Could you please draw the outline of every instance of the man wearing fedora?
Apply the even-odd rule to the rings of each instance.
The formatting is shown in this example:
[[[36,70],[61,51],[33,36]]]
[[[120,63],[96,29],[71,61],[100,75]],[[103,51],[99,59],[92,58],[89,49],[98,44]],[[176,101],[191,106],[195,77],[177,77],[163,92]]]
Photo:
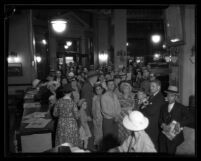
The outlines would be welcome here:
[[[130,112],[129,115],[126,115],[123,120],[123,126],[127,129],[133,132],[131,134],[123,143],[123,144],[115,148],[109,150],[109,152],[143,152],[147,153],[154,152],[152,153],[157,152],[152,141],[151,140],[149,136],[144,130],[148,127],[149,123],[149,120],[140,112],[135,110],[135,111]]]
[[[178,95],[178,88],[175,86],[169,86],[167,91],[165,91],[167,94],[167,100],[169,101],[162,106],[159,120],[159,124],[161,128],[161,131],[159,137],[159,149],[161,153],[175,154],[177,146],[181,144],[184,140],[183,132],[182,130],[184,126],[186,126],[191,123],[192,119],[189,114],[187,107],[185,107],[181,104],[176,101],[176,99]],[[173,127],[176,133],[176,136],[172,138],[167,137],[163,132],[168,132],[171,130],[171,126],[172,122],[175,123],[175,127]]]
[[[82,98],[86,99],[88,107],[86,111],[87,115],[92,118],[92,99],[94,95],[93,88],[93,87],[96,82],[98,78],[98,73],[95,71],[89,71],[87,74],[87,79],[84,84],[81,90],[81,98]],[[88,149],[93,150],[94,148],[93,144],[93,140],[94,138],[92,133],[92,137],[89,139],[88,148]],[[93,131],[93,123],[94,122],[90,121],[88,123],[90,130],[91,131]]]
[[[149,125],[147,129],[145,130],[152,140],[154,144],[157,151],[158,151],[158,144],[159,126],[158,122],[159,120],[160,110],[162,106],[165,102],[165,101],[164,97],[160,91],[161,89],[161,85],[160,81],[156,79],[150,82],[150,91],[149,104],[144,108],[140,110],[149,120]]]

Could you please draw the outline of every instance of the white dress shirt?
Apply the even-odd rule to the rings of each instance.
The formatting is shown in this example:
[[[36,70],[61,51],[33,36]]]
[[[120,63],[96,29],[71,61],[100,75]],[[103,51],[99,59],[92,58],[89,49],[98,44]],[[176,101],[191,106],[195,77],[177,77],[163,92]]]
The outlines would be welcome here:
[[[168,112],[172,112],[171,111],[175,103],[170,103],[172,104],[168,104]]]

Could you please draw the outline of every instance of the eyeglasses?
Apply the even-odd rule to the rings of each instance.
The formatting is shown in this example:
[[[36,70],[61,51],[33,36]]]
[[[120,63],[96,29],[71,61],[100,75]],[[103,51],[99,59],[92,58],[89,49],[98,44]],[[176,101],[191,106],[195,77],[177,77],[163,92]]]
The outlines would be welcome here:
[[[101,90],[103,88],[96,88],[96,90]]]

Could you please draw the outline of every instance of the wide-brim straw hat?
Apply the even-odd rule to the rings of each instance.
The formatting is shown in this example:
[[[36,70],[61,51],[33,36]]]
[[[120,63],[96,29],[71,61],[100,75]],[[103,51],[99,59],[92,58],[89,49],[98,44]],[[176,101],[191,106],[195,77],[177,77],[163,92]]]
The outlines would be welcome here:
[[[179,94],[177,86],[173,86],[171,84],[165,92],[166,93],[168,93]]]
[[[148,118],[145,117],[141,112],[137,111],[134,111],[132,112],[128,115],[125,116],[123,120],[123,124],[126,129],[133,131],[139,131],[143,130],[147,128],[149,124],[149,122]]]

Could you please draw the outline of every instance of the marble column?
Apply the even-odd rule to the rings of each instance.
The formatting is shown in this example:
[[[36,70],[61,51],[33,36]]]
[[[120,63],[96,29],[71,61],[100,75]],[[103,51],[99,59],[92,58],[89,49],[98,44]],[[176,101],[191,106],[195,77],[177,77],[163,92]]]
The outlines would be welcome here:
[[[115,70],[117,70],[120,64],[122,67],[122,65],[126,66],[127,60],[127,50],[126,46],[127,38],[127,11],[123,9],[115,9],[114,12],[114,62]],[[122,56],[119,55],[118,52],[121,52],[122,50],[124,55]]]
[[[108,54],[109,46],[109,33],[110,35],[109,30],[109,18],[105,16],[100,15],[99,17],[98,15],[97,24],[97,31],[98,31],[96,35],[97,35],[96,43],[97,45],[96,56],[93,57],[98,59],[98,54],[103,51],[107,52]],[[98,60],[96,61],[94,61],[98,63],[100,61]]]
[[[189,102],[189,96],[191,95],[195,95],[195,64],[194,64],[190,61],[190,57],[192,53],[191,49],[195,44],[195,9],[194,5],[187,5],[185,6],[184,19],[184,32],[185,44],[183,47],[183,52],[181,56],[181,78],[180,82],[181,86],[180,90],[181,92],[181,101],[184,105],[188,106]]]

